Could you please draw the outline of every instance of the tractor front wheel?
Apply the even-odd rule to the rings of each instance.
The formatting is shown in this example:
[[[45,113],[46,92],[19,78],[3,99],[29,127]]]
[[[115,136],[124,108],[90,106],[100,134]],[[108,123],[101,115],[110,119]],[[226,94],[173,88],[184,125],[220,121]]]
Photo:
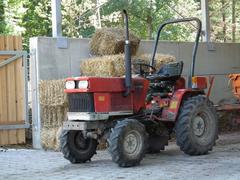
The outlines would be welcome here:
[[[182,107],[181,107],[179,116],[175,127],[177,140],[177,144],[179,145],[181,150],[185,153],[191,155],[202,155],[208,153],[212,148],[215,144],[217,138],[218,130],[218,122],[215,109],[212,103],[204,96],[198,95],[199,96],[190,97],[184,101]]]
[[[81,131],[76,131],[72,130],[68,131],[67,130],[63,130],[60,137],[60,149],[64,156],[64,158],[68,160],[72,163],[85,163],[86,161],[90,161],[93,155],[96,154],[96,150],[97,146],[98,145],[97,140],[90,138],[84,138],[84,137]]]
[[[117,163],[120,167],[130,167],[138,165],[143,158],[145,154],[145,152],[147,144],[147,133],[146,133],[144,125],[138,121],[133,119],[125,119],[127,120],[118,121],[118,122],[112,130],[110,136],[108,140],[108,146],[109,144],[108,150],[112,157],[112,160]]]

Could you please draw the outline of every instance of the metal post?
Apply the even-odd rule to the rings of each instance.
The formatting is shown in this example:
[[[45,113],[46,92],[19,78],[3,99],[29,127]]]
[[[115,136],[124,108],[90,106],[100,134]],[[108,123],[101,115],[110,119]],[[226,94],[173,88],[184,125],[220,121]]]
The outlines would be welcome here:
[[[201,4],[202,16],[203,27],[201,28],[203,28],[204,36],[203,41],[206,42],[210,42],[210,25],[209,10],[209,5],[208,0],[201,0]]]
[[[61,37],[62,35],[62,24],[61,7],[61,0],[51,0],[52,16],[52,36],[55,37]]]
[[[38,58],[38,50],[37,52],[38,46],[38,38],[31,38],[30,41],[30,65],[31,86],[32,96],[32,134],[33,144],[33,148],[37,149],[41,149],[41,124],[39,96],[39,70],[38,63],[39,65]]]

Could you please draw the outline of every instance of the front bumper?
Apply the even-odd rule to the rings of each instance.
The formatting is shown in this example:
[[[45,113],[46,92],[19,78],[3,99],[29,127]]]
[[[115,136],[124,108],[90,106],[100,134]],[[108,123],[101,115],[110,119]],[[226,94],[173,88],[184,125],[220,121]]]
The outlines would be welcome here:
[[[63,129],[66,130],[83,130],[96,129],[100,127],[101,121],[106,120],[109,118],[109,114],[105,113],[86,112],[67,112],[67,120],[69,121],[65,121],[63,124]]]
[[[66,120],[63,124],[63,129],[66,130],[84,130],[95,129],[100,128],[104,126],[105,120],[107,120],[112,116],[118,116],[131,115],[134,113],[131,111],[118,111],[114,112],[105,113],[87,112],[67,112],[67,122]]]
[[[65,121],[63,124],[63,130],[81,130],[85,131],[87,130],[101,128],[102,123],[101,123],[97,121],[90,121],[92,122],[88,121]]]
[[[79,120],[90,121],[103,120],[107,120],[109,118],[109,114],[105,113],[101,113],[85,112],[67,112],[67,119],[71,121],[74,120]]]
[[[134,113],[131,111],[117,111],[113,112],[105,113],[87,112],[67,112],[67,119],[70,121],[77,120],[90,121],[94,121],[105,120],[109,119],[110,116],[118,116],[131,115]]]

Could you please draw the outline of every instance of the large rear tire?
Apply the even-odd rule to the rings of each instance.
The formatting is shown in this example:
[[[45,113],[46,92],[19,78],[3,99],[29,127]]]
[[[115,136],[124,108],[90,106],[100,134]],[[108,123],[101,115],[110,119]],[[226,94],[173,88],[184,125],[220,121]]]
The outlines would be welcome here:
[[[217,138],[218,132],[218,123],[216,111],[213,105],[206,97],[202,95],[191,97],[184,101],[182,107],[181,107],[179,116],[175,126],[176,130],[177,143],[182,151],[187,154],[192,155],[202,155],[208,153],[213,147]]]
[[[138,165],[143,158],[145,154],[147,143],[147,134],[144,125],[138,121],[133,119],[125,119],[127,120],[118,121],[118,122],[114,128],[112,129],[108,142],[109,145],[108,150],[111,155],[113,161],[119,165],[121,167],[130,167]]]
[[[81,131],[77,131],[69,130],[71,131],[63,130],[60,137],[60,149],[66,159],[70,161],[72,163],[85,163],[86,161],[90,161],[93,155],[96,154],[97,142],[97,140],[90,138],[85,139],[83,136]]]

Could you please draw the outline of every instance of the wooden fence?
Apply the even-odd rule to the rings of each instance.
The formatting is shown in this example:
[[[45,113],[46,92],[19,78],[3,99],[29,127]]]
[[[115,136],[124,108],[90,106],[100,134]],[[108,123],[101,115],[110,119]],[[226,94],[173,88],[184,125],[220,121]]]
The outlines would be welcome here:
[[[24,124],[24,81],[23,74],[24,72],[22,58],[18,59],[0,68],[0,125],[15,125]],[[20,144],[25,143],[25,129],[21,129],[1,130],[0,128],[0,145]],[[13,51],[22,50],[22,38],[14,36],[0,36],[0,51]],[[6,55],[0,55],[0,63],[11,57],[12,56]]]

